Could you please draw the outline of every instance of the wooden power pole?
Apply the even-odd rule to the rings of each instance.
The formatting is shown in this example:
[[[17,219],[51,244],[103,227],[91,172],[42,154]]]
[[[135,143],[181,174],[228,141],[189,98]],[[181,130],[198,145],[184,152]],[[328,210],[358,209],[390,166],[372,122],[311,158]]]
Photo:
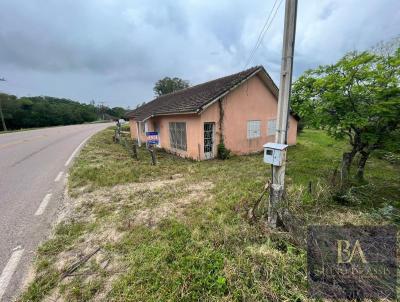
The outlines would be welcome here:
[[[2,101],[0,97],[0,116],[2,124],[3,131],[7,131],[7,129],[4,118],[2,107]],[[7,81],[3,78],[0,78],[0,81]]]
[[[297,0],[286,0],[285,9],[284,31],[280,80],[277,119],[275,143],[282,144],[287,144],[287,135],[289,111],[289,103],[292,79],[293,60],[295,40],[296,21],[297,9]],[[273,166],[273,171],[271,189],[268,210],[268,223],[270,227],[275,228],[277,223],[278,210],[281,206],[284,189],[285,174],[286,150],[285,151],[283,163],[281,166]]]

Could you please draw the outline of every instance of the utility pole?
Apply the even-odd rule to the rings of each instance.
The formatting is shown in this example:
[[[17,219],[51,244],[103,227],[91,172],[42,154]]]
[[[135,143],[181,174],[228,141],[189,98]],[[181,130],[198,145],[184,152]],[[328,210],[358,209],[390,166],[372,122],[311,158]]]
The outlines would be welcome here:
[[[287,144],[287,135],[289,111],[289,103],[292,80],[293,59],[294,51],[296,25],[297,5],[297,0],[286,0],[285,9],[284,31],[280,80],[277,119],[275,143],[282,144]],[[268,210],[268,225],[273,228],[276,227],[278,215],[278,210],[281,206],[284,190],[286,156],[286,149],[283,154],[284,158],[282,166],[273,166],[272,178],[272,182],[270,190],[270,196]]]
[[[100,104],[100,113],[103,121],[104,121],[105,115],[105,111],[104,113],[105,109],[105,102],[103,101],[98,103]]]
[[[2,107],[2,101],[0,97],[0,116],[2,123],[3,131],[7,131],[7,129],[4,118]],[[0,81],[7,81],[3,78],[0,78]]]

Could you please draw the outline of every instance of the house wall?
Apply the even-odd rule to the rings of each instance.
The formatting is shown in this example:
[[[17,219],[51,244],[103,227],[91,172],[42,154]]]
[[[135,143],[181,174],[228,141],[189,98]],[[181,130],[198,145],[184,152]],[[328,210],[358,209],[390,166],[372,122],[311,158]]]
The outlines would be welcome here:
[[[200,122],[200,116],[193,114],[189,115],[180,115],[162,116],[156,117],[151,119],[150,123],[151,130],[155,131],[157,126],[159,127],[159,132],[160,146],[165,149],[171,152],[179,155],[183,157],[187,157],[195,159],[199,159],[199,152],[200,130],[201,127]],[[170,145],[169,128],[169,122],[186,122],[186,133],[187,149],[186,151],[177,149],[173,149]]]
[[[276,119],[277,111],[277,101],[275,97],[258,77],[256,76],[245,83],[224,97],[222,102],[223,106],[224,116],[223,129],[225,146],[235,154],[243,154],[262,151],[263,145],[267,142],[273,142],[275,138],[275,134],[271,135],[267,134],[268,124],[268,120]],[[216,102],[205,110],[201,115],[203,121],[215,121],[217,126],[216,139],[216,144],[219,144],[219,104]],[[259,120],[261,125],[260,128],[261,137],[250,139],[247,138],[247,122],[251,120]],[[290,115],[288,139],[288,144],[292,145],[296,143],[297,129],[297,121]]]
[[[141,143],[145,143],[146,142],[146,138],[145,133],[141,130],[144,129],[142,123],[138,123],[136,120],[131,118],[130,120],[129,118],[130,130],[130,134],[132,139],[137,139],[138,137],[138,132],[139,134],[139,139]]]
[[[277,109],[277,100],[269,90],[259,78],[255,76],[245,83],[224,97],[222,101],[222,105],[224,112],[224,121],[222,126],[224,135],[225,146],[235,154],[244,154],[261,151],[265,142],[273,142],[275,138],[275,134],[271,135],[267,133],[269,119],[276,119]],[[214,146],[213,151],[215,158],[217,154],[217,148],[220,138],[220,110],[218,101],[204,110],[201,114],[161,116],[149,119],[147,122],[147,131],[154,131],[159,130],[160,142],[160,147],[184,157],[188,157],[199,160],[204,160],[204,122],[215,122]],[[169,122],[186,122],[187,144],[187,151],[173,150],[170,145],[169,134]],[[260,131],[261,136],[257,138],[247,139],[247,122],[251,120],[259,120],[261,124]],[[288,139],[288,143],[292,145],[296,143],[297,129],[297,121],[290,115]],[[137,123],[132,118],[130,121],[132,138],[137,138]],[[142,144],[146,141],[146,136],[139,131]]]
[[[137,124],[136,120],[132,119],[129,120],[130,130],[130,135],[132,139],[136,139],[137,137]]]
[[[187,157],[199,160],[201,158],[199,154],[199,147],[199,143],[201,140],[200,134],[202,127],[200,123],[200,116],[192,114],[193,115],[181,115],[161,116],[152,118],[146,121],[146,125],[147,131],[159,131],[159,139],[160,143],[159,147],[163,148],[182,157]],[[169,122],[186,122],[187,147],[186,151],[177,149],[173,149],[170,145],[169,130]],[[130,119],[131,131],[131,137],[136,140],[137,137],[137,126],[136,120]],[[139,130],[139,136],[142,143],[146,143],[146,136]]]

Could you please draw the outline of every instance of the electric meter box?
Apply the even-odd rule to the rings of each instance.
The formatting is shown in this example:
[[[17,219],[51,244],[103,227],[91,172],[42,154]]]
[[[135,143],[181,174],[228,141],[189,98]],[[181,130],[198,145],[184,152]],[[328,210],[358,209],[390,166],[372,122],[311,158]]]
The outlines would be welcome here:
[[[263,145],[264,149],[264,162],[276,166],[281,166],[285,160],[286,158],[286,148],[289,146],[285,144],[271,143],[267,143]]]

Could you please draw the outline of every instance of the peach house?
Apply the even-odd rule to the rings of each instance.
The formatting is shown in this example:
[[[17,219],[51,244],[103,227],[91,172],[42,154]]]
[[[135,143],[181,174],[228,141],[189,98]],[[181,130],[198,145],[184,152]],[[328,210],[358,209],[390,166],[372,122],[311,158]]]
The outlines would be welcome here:
[[[226,148],[239,155],[262,151],[265,142],[273,142],[275,137],[278,93],[278,89],[266,71],[261,65],[241,72],[214,80],[159,97],[128,113],[130,124],[131,137],[138,140],[139,145],[146,142],[146,131],[157,131],[159,135],[159,147],[163,148],[180,156],[199,160],[210,159],[217,156],[217,145],[223,140]],[[298,117],[292,113],[289,119],[289,125],[287,138],[288,144],[292,145],[296,143]]]

